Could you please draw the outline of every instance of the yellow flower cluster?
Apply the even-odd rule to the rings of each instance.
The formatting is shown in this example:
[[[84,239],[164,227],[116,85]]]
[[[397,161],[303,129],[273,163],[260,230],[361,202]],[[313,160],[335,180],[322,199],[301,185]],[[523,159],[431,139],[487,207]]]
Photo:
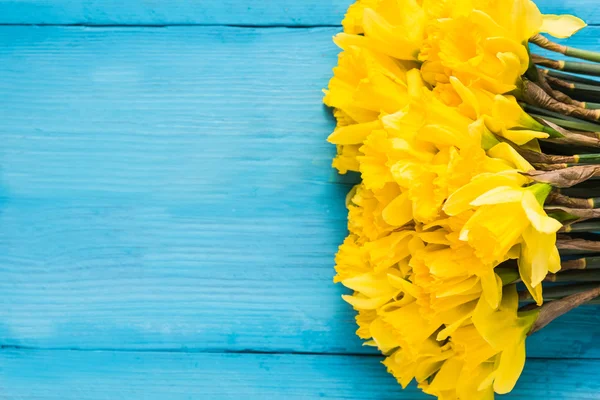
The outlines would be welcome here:
[[[564,37],[575,30],[556,22],[556,16],[542,16],[533,2],[526,0],[362,0],[351,6],[343,22],[344,31],[333,39],[342,50],[323,102],[333,108],[338,125],[328,140],[339,148],[333,164],[340,172],[359,171],[363,181],[348,195],[349,234],[336,255],[336,280],[355,292],[343,298],[357,310],[358,335],[387,355],[384,363],[403,386],[415,379],[423,390],[442,399],[491,399],[494,393],[509,393],[519,376],[525,362],[525,338],[537,316],[536,312],[518,312],[518,297],[514,283],[520,276],[539,305],[542,301],[542,279],[561,268],[555,242],[560,223],[546,215],[542,205],[551,188],[545,184],[536,184],[520,173],[534,169],[515,149],[515,145],[539,152],[537,139],[549,137],[543,126],[526,114],[508,92],[519,86],[519,78],[528,68],[527,38],[544,30]],[[498,267],[509,260],[518,262],[518,269]]]

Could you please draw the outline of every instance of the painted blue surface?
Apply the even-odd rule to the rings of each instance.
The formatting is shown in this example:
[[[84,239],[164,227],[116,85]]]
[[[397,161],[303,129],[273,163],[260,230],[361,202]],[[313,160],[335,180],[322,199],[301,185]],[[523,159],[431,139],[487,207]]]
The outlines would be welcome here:
[[[347,8],[353,1],[349,0],[217,0],[74,0],[0,0],[0,24],[73,24],[96,25],[171,25],[175,24],[196,25],[293,26],[339,25]],[[536,2],[543,13],[569,13],[578,15],[592,25],[600,23],[600,9],[597,0],[540,0]]]
[[[331,283],[333,254],[346,233],[343,201],[349,182],[329,169],[333,148],[323,141],[333,127],[331,115],[320,103],[320,89],[326,85],[338,53],[330,38],[339,28],[139,27],[67,27],[1,26],[0,41],[0,347],[0,384],[0,399],[83,399],[292,398],[421,399],[414,388],[402,393],[376,357],[354,337],[353,311],[338,296],[344,291]],[[156,24],[317,25],[338,24],[345,2],[169,2],[131,1],[118,5],[111,1],[0,1],[0,23],[149,25]],[[528,340],[529,364],[513,398],[600,399],[597,375],[600,369],[600,315],[596,307],[575,311]],[[598,10],[589,1],[539,2],[544,11],[583,10],[593,20]],[[598,28],[590,28],[569,41],[578,47],[600,48]]]
[[[157,400],[208,399],[212,400],[265,399],[288,399],[299,400],[326,399],[349,400],[430,400],[435,398],[424,395],[413,384],[403,391],[380,363],[379,357],[367,357],[328,355],[268,354],[243,354],[115,352],[50,351],[38,350],[18,351],[8,350],[0,353],[0,399],[84,400],[129,399]],[[575,400],[598,399],[600,382],[597,378],[597,363],[589,360],[564,360],[560,362],[541,360],[530,360],[526,366],[521,379],[510,396],[499,397],[513,400],[550,399]]]

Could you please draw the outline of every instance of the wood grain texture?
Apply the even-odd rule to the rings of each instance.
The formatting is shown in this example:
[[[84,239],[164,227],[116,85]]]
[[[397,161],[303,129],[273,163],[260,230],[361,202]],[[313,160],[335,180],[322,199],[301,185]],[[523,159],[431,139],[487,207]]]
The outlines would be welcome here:
[[[0,27],[0,166],[0,345],[52,348],[111,349],[165,349],[348,353],[370,353],[354,335],[354,312],[339,298],[343,288],[332,283],[333,254],[346,233],[344,197],[349,187],[329,166],[333,148],[324,141],[333,126],[330,114],[320,103],[320,89],[325,86],[338,52],[329,41],[336,28],[311,30],[215,28],[115,29]],[[593,306],[571,313],[529,340],[529,355],[540,357],[600,357],[600,316]]]
[[[256,1],[244,0],[133,0],[124,1],[114,0],[0,0],[0,23],[7,24],[74,24],[97,25],[171,25],[175,24],[196,25],[236,25],[261,26],[282,25],[289,26],[320,25],[339,25],[347,8],[351,4],[352,0],[301,0],[291,1],[269,0]]]
[[[73,24],[96,25],[165,25],[182,24],[205,25],[291,26],[339,25],[347,8],[354,1],[350,0],[331,0],[327,1],[311,0],[264,0],[260,1],[248,0],[129,0],[124,2],[115,0],[0,0],[0,24]],[[574,13],[591,24],[600,24],[600,7],[597,0],[537,0],[536,2],[543,13]]]
[[[292,355],[155,353],[51,351],[5,351],[0,352],[0,397],[8,399],[31,400],[93,400],[116,399],[139,400],[228,399],[303,399],[420,400],[433,399],[424,395],[413,385],[403,391],[376,357]],[[584,360],[528,360],[521,379],[512,393],[505,397],[512,400],[552,399],[571,400],[598,399],[600,384],[597,375],[600,361]]]

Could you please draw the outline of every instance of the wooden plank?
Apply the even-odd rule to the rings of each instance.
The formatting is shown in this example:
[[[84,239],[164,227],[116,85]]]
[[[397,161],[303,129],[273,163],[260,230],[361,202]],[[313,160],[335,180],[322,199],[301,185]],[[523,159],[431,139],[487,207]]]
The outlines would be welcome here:
[[[345,353],[373,352],[354,337],[353,311],[339,298],[343,288],[332,284],[333,254],[346,233],[343,199],[349,187],[328,167],[334,149],[324,141],[333,125],[329,112],[320,104],[320,89],[325,86],[337,54],[330,40],[337,28],[304,30],[217,28],[115,29],[0,27],[0,138],[0,300],[0,345],[54,348],[240,350]],[[597,308],[579,309],[530,340],[529,355],[545,357],[600,357],[600,315]]]
[[[415,400],[432,398],[421,394],[413,384],[403,391],[380,363],[378,357],[256,354],[163,353],[140,352],[22,351],[5,351],[0,352],[0,386],[3,398],[26,400],[68,400],[139,399],[150,400],[209,399],[213,400],[236,399],[308,399],[325,398],[332,399]],[[598,399],[600,384],[597,375],[600,365],[598,360],[534,360],[527,361],[524,372],[515,389],[507,398],[533,400],[540,399]]]
[[[151,0],[131,0],[124,2],[116,0],[75,0],[0,0],[0,24],[74,24],[97,25],[166,25],[181,24],[270,26],[339,25],[347,8],[354,1],[348,0],[332,0],[328,1],[308,0],[281,1],[277,0],[264,0],[259,2],[250,0],[173,0],[169,1]],[[600,8],[596,0],[537,0],[536,3],[544,13],[571,13],[583,18],[590,24],[600,24]]]
[[[310,0],[291,1],[269,0],[258,1],[242,0],[129,0],[125,2],[117,0],[24,0],[14,1],[0,0],[0,23],[7,24],[74,24],[97,25],[171,25],[175,24],[194,25],[236,25],[265,26],[278,25],[293,26],[316,25],[339,25],[348,7],[353,1],[348,0],[332,0],[328,1]]]

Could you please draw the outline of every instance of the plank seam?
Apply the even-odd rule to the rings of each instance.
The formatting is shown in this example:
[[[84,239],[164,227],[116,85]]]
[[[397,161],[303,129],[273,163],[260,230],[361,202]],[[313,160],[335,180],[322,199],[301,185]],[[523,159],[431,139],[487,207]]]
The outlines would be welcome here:
[[[182,23],[158,24],[110,24],[76,23],[57,24],[47,23],[25,24],[27,23],[0,23],[0,27],[73,27],[96,28],[157,28],[180,27],[226,27],[239,28],[262,29],[274,29],[279,28],[300,29],[323,28],[341,28],[340,24],[311,24],[297,25],[275,24],[204,24]]]
[[[319,28],[341,28],[342,24],[298,24],[294,25],[280,24],[214,24],[192,23],[178,23],[156,24],[105,24],[83,23],[4,23],[0,22],[0,27],[4,26],[11,27],[74,27],[97,28],[156,28],[179,27],[223,27],[246,28],[257,28],[261,29],[278,28],[302,29]],[[591,27],[600,26],[600,23],[589,23],[588,26]]]
[[[201,349],[155,349],[133,348],[129,349],[121,348],[101,348],[55,347],[41,347],[14,345],[0,345],[0,351],[21,350],[46,351],[65,351],[88,352],[112,352],[135,353],[178,353],[201,354],[243,354],[286,355],[313,355],[336,356],[377,357],[381,358],[382,355],[374,353],[315,352],[294,351],[260,350],[246,349],[248,350],[229,350],[225,349],[221,350]]]
[[[171,353],[194,354],[243,354],[266,355],[288,355],[311,356],[325,356],[338,357],[342,356],[355,357],[383,358],[383,355],[374,353],[314,352],[292,351],[244,350],[222,350],[200,349],[152,349],[134,348],[130,349],[116,348],[88,348],[66,347],[50,347],[46,348],[42,347],[25,346],[15,345],[0,345],[0,352],[5,351],[62,351],[85,352],[104,352],[127,353]],[[573,360],[600,361],[600,358],[562,357],[528,357],[527,360]]]

